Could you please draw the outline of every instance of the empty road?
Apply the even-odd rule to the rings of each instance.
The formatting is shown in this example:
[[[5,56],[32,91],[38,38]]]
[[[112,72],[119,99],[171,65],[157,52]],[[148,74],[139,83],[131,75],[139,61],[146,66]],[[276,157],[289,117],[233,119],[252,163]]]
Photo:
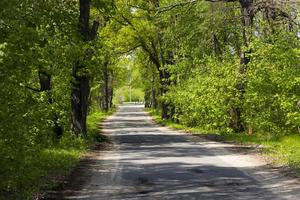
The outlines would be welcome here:
[[[267,200],[300,199],[300,185],[298,180],[287,177],[277,170],[266,167],[266,163],[254,155],[249,155],[236,151],[232,151],[234,145],[209,141],[198,137],[170,130],[154,124],[141,105],[124,105],[119,107],[118,111],[103,123],[103,130],[114,140],[114,146],[109,150],[103,151],[94,156],[93,161],[84,170],[90,173],[79,174],[79,187],[70,188],[64,191],[64,199],[101,200],[156,200],[166,199],[194,200]]]

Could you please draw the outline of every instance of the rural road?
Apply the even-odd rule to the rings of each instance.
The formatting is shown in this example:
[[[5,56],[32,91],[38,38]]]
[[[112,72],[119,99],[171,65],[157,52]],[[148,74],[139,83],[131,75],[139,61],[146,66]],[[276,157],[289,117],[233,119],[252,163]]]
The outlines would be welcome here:
[[[64,191],[64,199],[99,200],[159,200],[163,199],[198,200],[280,200],[286,199],[294,200],[300,200],[300,185],[298,180],[288,177],[277,170],[266,167],[266,163],[254,155],[249,155],[240,151],[231,151],[235,146],[233,145],[209,141],[198,137],[171,130],[154,124],[141,105],[124,105],[119,107],[117,113],[109,118],[103,125],[104,130],[114,141],[114,147],[95,156],[94,160],[85,171],[90,171],[78,179],[82,181],[81,186]]]

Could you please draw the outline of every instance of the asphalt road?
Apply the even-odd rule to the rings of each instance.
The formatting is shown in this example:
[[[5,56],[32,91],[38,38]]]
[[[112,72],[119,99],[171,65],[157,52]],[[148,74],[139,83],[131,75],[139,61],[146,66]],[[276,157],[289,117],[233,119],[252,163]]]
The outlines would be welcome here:
[[[137,199],[158,200],[162,199],[199,200],[265,200],[300,199],[300,185],[297,179],[291,178],[274,168],[266,167],[266,163],[257,156],[231,150],[237,146],[210,141],[155,125],[144,111],[142,105],[124,105],[119,108],[116,114],[108,119],[104,124],[104,131],[111,136],[115,144],[112,149],[97,154],[89,167],[83,170],[90,173],[79,174],[80,187],[70,189],[64,193],[64,199],[101,200],[133,200]]]

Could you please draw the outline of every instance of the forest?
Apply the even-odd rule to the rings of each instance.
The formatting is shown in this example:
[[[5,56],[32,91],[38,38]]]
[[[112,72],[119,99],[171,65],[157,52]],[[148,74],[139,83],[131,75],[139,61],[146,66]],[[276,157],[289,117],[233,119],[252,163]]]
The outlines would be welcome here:
[[[97,123],[115,111],[116,105],[124,102],[144,102],[149,111],[160,115],[161,121],[177,124],[187,128],[195,128],[204,133],[213,133],[240,137],[272,139],[290,136],[292,141],[298,142],[291,151],[295,159],[293,165],[300,166],[300,17],[299,13],[300,5],[299,0],[108,0],[0,0],[0,169],[0,200],[3,195],[8,199],[30,199],[40,191],[56,184],[48,180],[59,178],[81,158],[93,142],[103,140],[98,134]]]

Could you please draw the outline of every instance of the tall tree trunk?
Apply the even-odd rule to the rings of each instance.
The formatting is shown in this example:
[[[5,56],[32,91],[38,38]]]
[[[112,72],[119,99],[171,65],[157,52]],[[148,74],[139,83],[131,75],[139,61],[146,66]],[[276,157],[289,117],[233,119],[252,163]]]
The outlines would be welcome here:
[[[114,81],[113,77],[113,73],[111,71],[110,81],[109,88],[110,86],[109,95],[109,108],[112,108],[113,106],[113,97],[114,93],[112,92],[114,92],[113,88],[114,90],[113,85],[113,81]]]
[[[243,27],[242,33],[243,39],[243,44],[246,50],[242,50],[240,58],[240,68],[239,72],[241,78],[237,84],[236,87],[239,93],[239,100],[242,105],[244,100],[245,86],[245,76],[247,69],[247,65],[248,65],[250,61],[250,56],[249,58],[251,52],[249,49],[249,45],[251,34],[251,28],[253,21],[253,13],[252,11],[254,0],[240,0],[241,10],[241,16],[242,16],[241,20]],[[240,105],[232,108],[231,107],[230,113],[231,117],[230,124],[231,128],[236,132],[241,132],[245,130],[245,125],[242,119],[242,110],[241,105]]]
[[[100,106],[101,104],[101,109],[102,109],[106,112],[108,112],[109,108],[112,107],[112,98],[113,92],[112,87],[112,83],[109,83],[113,81],[112,78],[113,77],[110,77],[109,69],[108,68],[109,62],[110,61],[106,60],[103,65],[103,81],[104,81],[102,85],[101,86],[101,101]]]
[[[144,98],[145,104],[145,108],[150,108],[151,106],[151,91],[148,89],[146,89]]]
[[[151,89],[151,107],[155,109],[157,108],[157,103],[156,94],[155,79],[154,74],[152,78]]]
[[[88,74],[78,74],[87,66],[84,66],[78,62],[74,65],[72,74],[73,76],[73,86],[71,94],[72,98],[71,97],[72,117],[72,128],[73,132],[77,135],[81,134],[86,134],[87,130],[86,129],[86,121],[88,110],[88,101],[90,90],[90,82]],[[80,6],[79,26],[79,30],[83,40],[87,42],[96,38],[97,32],[99,26],[98,22],[94,21],[92,29],[89,28],[90,8],[90,0],[79,0]],[[88,60],[91,55],[91,50],[87,50],[85,53],[85,56]]]
[[[105,62],[104,65],[103,78],[104,76],[104,108],[105,112],[108,112],[109,106],[109,79],[108,66],[108,62]]]
[[[88,41],[89,39],[89,31],[90,31],[89,27],[90,9],[90,0],[79,0],[80,4],[80,8],[79,25],[80,33],[84,41]]]
[[[242,19],[241,17],[243,28],[242,32],[243,36],[243,44],[246,48],[246,50],[242,51],[241,54],[241,73],[244,73],[246,69],[247,65],[250,61],[250,59],[249,54],[251,53],[249,49],[248,50],[251,34],[251,27],[253,23],[253,8],[254,0],[240,0],[241,9],[241,13]]]
[[[109,108],[112,108],[113,106],[113,87],[110,87],[110,91],[109,102]]]
[[[73,84],[72,95],[72,103],[71,101],[72,109],[72,128],[75,134],[77,135],[81,133],[86,134],[86,121],[88,109],[88,101],[90,90],[89,77],[86,75],[82,75],[78,76],[77,73],[81,67],[79,64],[76,64],[73,69],[73,76],[75,79]]]
[[[170,86],[170,79],[169,81],[170,76],[169,72],[168,72],[165,70],[159,72],[160,76],[160,91],[162,98],[168,91],[168,86]],[[164,99],[163,99],[161,103],[162,112],[161,113],[161,118],[164,119],[168,119],[170,118],[169,111],[169,106],[168,102]]]
[[[153,55],[156,60],[154,63],[156,66],[159,72],[159,76],[160,80],[159,79],[160,85],[160,94],[163,98],[161,104],[161,118],[164,119],[168,119],[170,118],[169,111],[169,105],[167,101],[165,100],[163,96],[168,92],[168,88],[170,85],[170,79],[169,81],[170,76],[169,72],[165,69],[164,68],[165,64],[168,64],[164,57],[164,53],[162,48],[161,47],[162,41],[162,37],[161,33],[157,32],[156,39],[158,43],[156,47],[152,41]],[[154,8],[159,8],[160,6],[160,1],[158,0],[152,0],[152,4]],[[160,30],[163,27],[159,27]],[[158,49],[160,50],[158,54]]]

